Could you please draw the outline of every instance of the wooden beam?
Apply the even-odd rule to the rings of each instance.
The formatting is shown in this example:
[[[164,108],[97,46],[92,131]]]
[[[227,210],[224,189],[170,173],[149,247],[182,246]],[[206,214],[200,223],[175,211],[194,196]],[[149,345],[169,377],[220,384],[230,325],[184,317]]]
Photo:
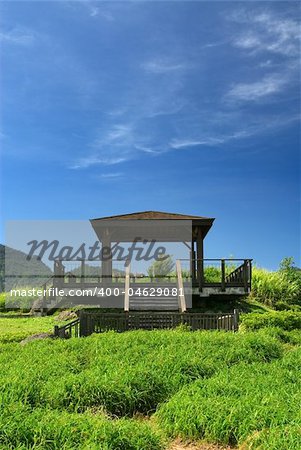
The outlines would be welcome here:
[[[224,292],[225,292],[225,261],[223,258],[221,261],[221,291]]]
[[[186,312],[186,302],[185,298],[183,282],[182,277],[182,273],[181,264],[180,260],[176,260],[177,281],[178,297],[179,312],[180,311],[182,313]]]
[[[197,277],[200,291],[202,291],[202,287],[204,279],[204,272],[203,261],[204,257],[203,246],[203,239],[202,230],[199,226],[197,233],[197,237],[196,241],[197,247]]]
[[[112,279],[112,262],[111,241],[111,237],[108,229],[107,232],[103,235],[102,244],[102,249],[105,249],[104,254],[102,254],[102,276],[103,282],[107,283],[111,283]]]
[[[130,279],[130,261],[128,261],[126,262],[125,275],[125,285],[124,304],[124,311],[127,312],[129,311],[129,306],[130,308],[129,301],[129,297]]]
[[[190,261],[190,272],[191,276],[192,284],[194,284],[196,280],[196,255],[194,247],[194,240],[192,240],[191,243]]]

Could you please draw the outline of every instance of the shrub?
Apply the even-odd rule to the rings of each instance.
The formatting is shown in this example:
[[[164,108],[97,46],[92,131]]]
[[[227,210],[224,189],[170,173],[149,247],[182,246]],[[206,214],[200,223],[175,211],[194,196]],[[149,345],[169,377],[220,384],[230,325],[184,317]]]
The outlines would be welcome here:
[[[300,300],[300,293],[299,284],[295,281],[290,281],[283,272],[270,272],[264,269],[254,268],[252,274],[252,289],[251,296],[257,300],[269,306],[275,307],[276,303],[280,301],[287,303],[287,304],[296,303]]]
[[[241,330],[245,330],[252,331],[267,327],[278,327],[284,330],[288,331],[296,329],[301,329],[301,312],[283,311],[272,311],[265,313],[251,313],[243,315],[241,319],[242,321],[240,328]]]
[[[281,301],[279,301],[275,303],[275,309],[278,311],[283,311],[287,310],[292,311],[301,312],[301,306],[297,304],[288,304],[287,302]]]
[[[243,443],[251,435],[262,430],[288,426],[292,423],[301,425],[300,411],[301,393],[296,387],[299,382],[300,372],[299,368],[301,353],[299,348],[299,355],[295,355],[295,361],[283,363],[279,359],[270,364],[254,363],[250,365],[242,363],[225,370],[206,380],[198,380],[184,387],[179,391],[166,403],[160,407],[156,415],[164,429],[170,437],[179,436],[184,439],[202,439],[212,442],[220,442],[226,444],[232,444]]]

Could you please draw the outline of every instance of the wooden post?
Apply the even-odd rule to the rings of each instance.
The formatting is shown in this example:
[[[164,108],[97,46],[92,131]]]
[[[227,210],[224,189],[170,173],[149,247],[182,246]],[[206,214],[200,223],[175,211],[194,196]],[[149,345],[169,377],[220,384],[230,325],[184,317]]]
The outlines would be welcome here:
[[[190,271],[192,283],[192,285],[194,285],[196,280],[196,260],[195,262],[196,256],[194,248],[194,242],[192,239],[191,243],[190,260]]]
[[[81,260],[81,283],[84,283],[85,281],[85,260]]]
[[[178,297],[178,299],[179,309],[181,313],[186,312],[186,303],[185,299],[183,282],[182,277],[181,265],[180,260],[176,260],[177,281]]]
[[[249,286],[251,292],[252,286],[252,260],[248,260],[249,264]]]
[[[225,261],[223,258],[221,261],[221,288],[222,292],[225,292]]]
[[[234,331],[238,331],[239,321],[239,311],[238,309],[234,309],[233,321],[234,321],[233,325],[233,329]]]
[[[129,311],[129,297],[130,279],[130,261],[126,261],[125,276],[125,285],[124,304],[124,311],[127,312]]]
[[[106,284],[110,284],[112,281],[112,263],[111,242],[111,238],[109,232],[109,230],[106,230],[106,232],[103,237],[102,242],[102,248],[106,249],[103,255],[102,256],[102,274],[103,282]]]
[[[243,275],[244,290],[247,294],[248,290],[248,261],[246,260],[244,260]]]
[[[203,257],[204,259],[203,248],[203,241],[202,230],[198,227],[197,234],[197,274],[199,287],[199,291],[201,292],[203,287],[204,277],[204,268],[203,263],[204,265]]]
[[[80,337],[85,336],[87,335],[86,322],[86,316],[84,311],[80,311],[79,317],[80,321],[79,333]]]

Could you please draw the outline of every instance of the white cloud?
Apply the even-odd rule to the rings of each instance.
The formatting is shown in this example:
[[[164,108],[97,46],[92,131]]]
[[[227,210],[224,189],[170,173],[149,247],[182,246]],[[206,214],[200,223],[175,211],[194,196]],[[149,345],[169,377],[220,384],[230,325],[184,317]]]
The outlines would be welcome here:
[[[244,128],[238,129],[236,125],[231,124],[231,114],[229,114],[228,122],[229,130],[232,126],[233,129],[226,134],[213,131],[211,135],[201,136],[197,139],[187,138],[176,138],[170,141],[169,146],[169,150],[191,148],[201,146],[212,147],[221,145],[232,141],[237,141],[266,132],[270,132],[276,128],[284,127],[296,121],[300,121],[300,116],[298,115],[287,117],[285,115],[267,116],[260,117],[252,124],[246,124]]]
[[[11,44],[25,46],[29,46],[33,44],[35,40],[36,36],[34,32],[31,30],[25,28],[19,27],[15,27],[10,30],[5,32],[3,31],[0,32],[0,41]]]
[[[216,146],[222,144],[230,139],[238,138],[239,136],[234,133],[232,135],[228,136],[220,135],[203,137],[199,139],[191,139],[187,138],[181,139],[174,139],[170,141],[169,146],[172,149],[179,149],[192,147],[203,146]]]
[[[82,169],[90,167],[96,165],[113,165],[121,163],[125,161],[125,159],[124,158],[112,157],[103,158],[96,156],[88,156],[86,157],[80,158],[74,163],[69,166],[70,169]]]
[[[236,100],[249,101],[255,101],[262,98],[270,95],[279,92],[286,83],[286,80],[282,78],[277,78],[273,76],[266,76],[265,78],[259,81],[250,83],[239,83],[233,86],[230,90],[227,95],[228,98]]]
[[[135,147],[138,150],[146,153],[153,154],[157,154],[161,152],[157,150],[156,150],[150,146],[140,145],[142,144],[136,144]]]
[[[132,125],[122,124],[120,125],[116,125],[109,131],[107,135],[104,139],[107,143],[108,142],[114,141],[122,139],[127,139],[132,136]]]
[[[239,11],[232,15],[230,19],[248,26],[249,30],[243,32],[240,36],[233,39],[234,46],[254,51],[255,53],[262,52],[278,53],[286,57],[299,57],[300,53],[300,40],[301,34],[300,27],[300,23],[296,20],[279,17],[270,11],[253,12],[251,11]]]
[[[63,6],[73,10],[74,12],[79,10],[82,14],[83,8],[89,16],[94,19],[100,18],[110,22],[114,21],[114,17],[109,9],[108,5],[109,3],[87,0],[77,0],[74,2],[61,2]]]
[[[90,9],[90,16],[93,17],[97,16],[99,13],[99,8],[92,6]]]
[[[186,63],[177,61],[173,61],[165,58],[156,58],[158,59],[153,59],[143,63],[142,67],[146,72],[156,74],[162,74],[184,70],[185,70],[190,66]]]
[[[123,176],[123,173],[121,172],[113,172],[109,173],[103,173],[99,175],[99,178],[104,179],[109,179],[107,180],[112,179],[119,178]]]
[[[204,144],[204,141],[188,139],[173,139],[169,144],[172,149],[179,149],[183,148],[199,146]]]
[[[234,45],[245,49],[253,49],[253,48],[261,46],[261,42],[258,36],[257,36],[250,34],[246,34],[248,35],[241,36],[234,41]]]
[[[91,143],[89,147],[92,148],[92,154],[78,159],[69,167],[73,169],[82,169],[97,165],[113,165],[121,163],[131,159],[135,156],[136,150],[135,145],[136,141],[139,142],[139,138],[134,131],[132,125],[128,124],[115,124],[108,130],[104,132],[98,131],[98,137]]]

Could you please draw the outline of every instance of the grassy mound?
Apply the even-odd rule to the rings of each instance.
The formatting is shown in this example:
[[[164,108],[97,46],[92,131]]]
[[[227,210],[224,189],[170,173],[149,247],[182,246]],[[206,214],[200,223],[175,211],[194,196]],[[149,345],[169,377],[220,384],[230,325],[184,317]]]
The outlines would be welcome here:
[[[267,450],[278,441],[281,449],[296,450],[297,426],[300,422],[300,393],[297,389],[300,377],[301,357],[301,334],[299,330],[288,331],[277,328],[265,328],[254,332],[234,333],[202,331],[190,332],[184,330],[138,331],[123,333],[110,332],[81,339],[33,341],[22,347],[18,342],[0,343],[0,449],[59,449],[150,450],[167,448],[169,439],[180,437],[184,439],[205,439],[210,442],[238,443],[246,449],[262,448]],[[288,432],[289,447],[280,446]],[[32,319],[26,319],[29,327]]]
[[[21,400],[26,404],[36,407],[62,408],[72,412],[81,412],[91,407],[104,408],[107,413],[116,416],[131,416],[137,412],[148,415],[155,411],[158,405],[166,400],[184,385],[196,379],[208,378],[223,368],[242,362],[248,363],[268,361],[282,356],[282,346],[274,337],[252,333],[243,335],[217,332],[208,333],[204,332],[163,331],[151,332],[136,331],[124,334],[111,333],[82,339],[33,342],[22,349],[17,345],[3,348],[0,355],[0,362],[2,369],[0,393],[11,402]]]
[[[101,412],[96,413],[88,412],[80,415],[64,411],[38,408],[32,409],[19,403],[4,408],[0,416],[0,440],[1,448],[8,450],[24,449],[55,450],[69,449],[90,450],[97,449],[110,450],[138,450],[143,449],[158,450],[163,448],[163,438],[151,428],[149,424],[133,420],[123,419],[116,421],[107,419]]]
[[[267,429],[272,430],[288,426],[293,423],[301,425],[300,405],[301,401],[301,391],[295,387],[299,384],[300,371],[292,368],[301,367],[301,350],[300,348],[292,354],[268,365],[263,363],[240,364],[227,370],[223,370],[208,380],[198,380],[180,390],[165,404],[161,407],[157,414],[157,418],[169,436],[178,436],[191,439],[201,439],[228,444],[234,444],[243,443],[250,435],[254,436],[258,431]],[[287,449],[292,447],[278,447]]]

